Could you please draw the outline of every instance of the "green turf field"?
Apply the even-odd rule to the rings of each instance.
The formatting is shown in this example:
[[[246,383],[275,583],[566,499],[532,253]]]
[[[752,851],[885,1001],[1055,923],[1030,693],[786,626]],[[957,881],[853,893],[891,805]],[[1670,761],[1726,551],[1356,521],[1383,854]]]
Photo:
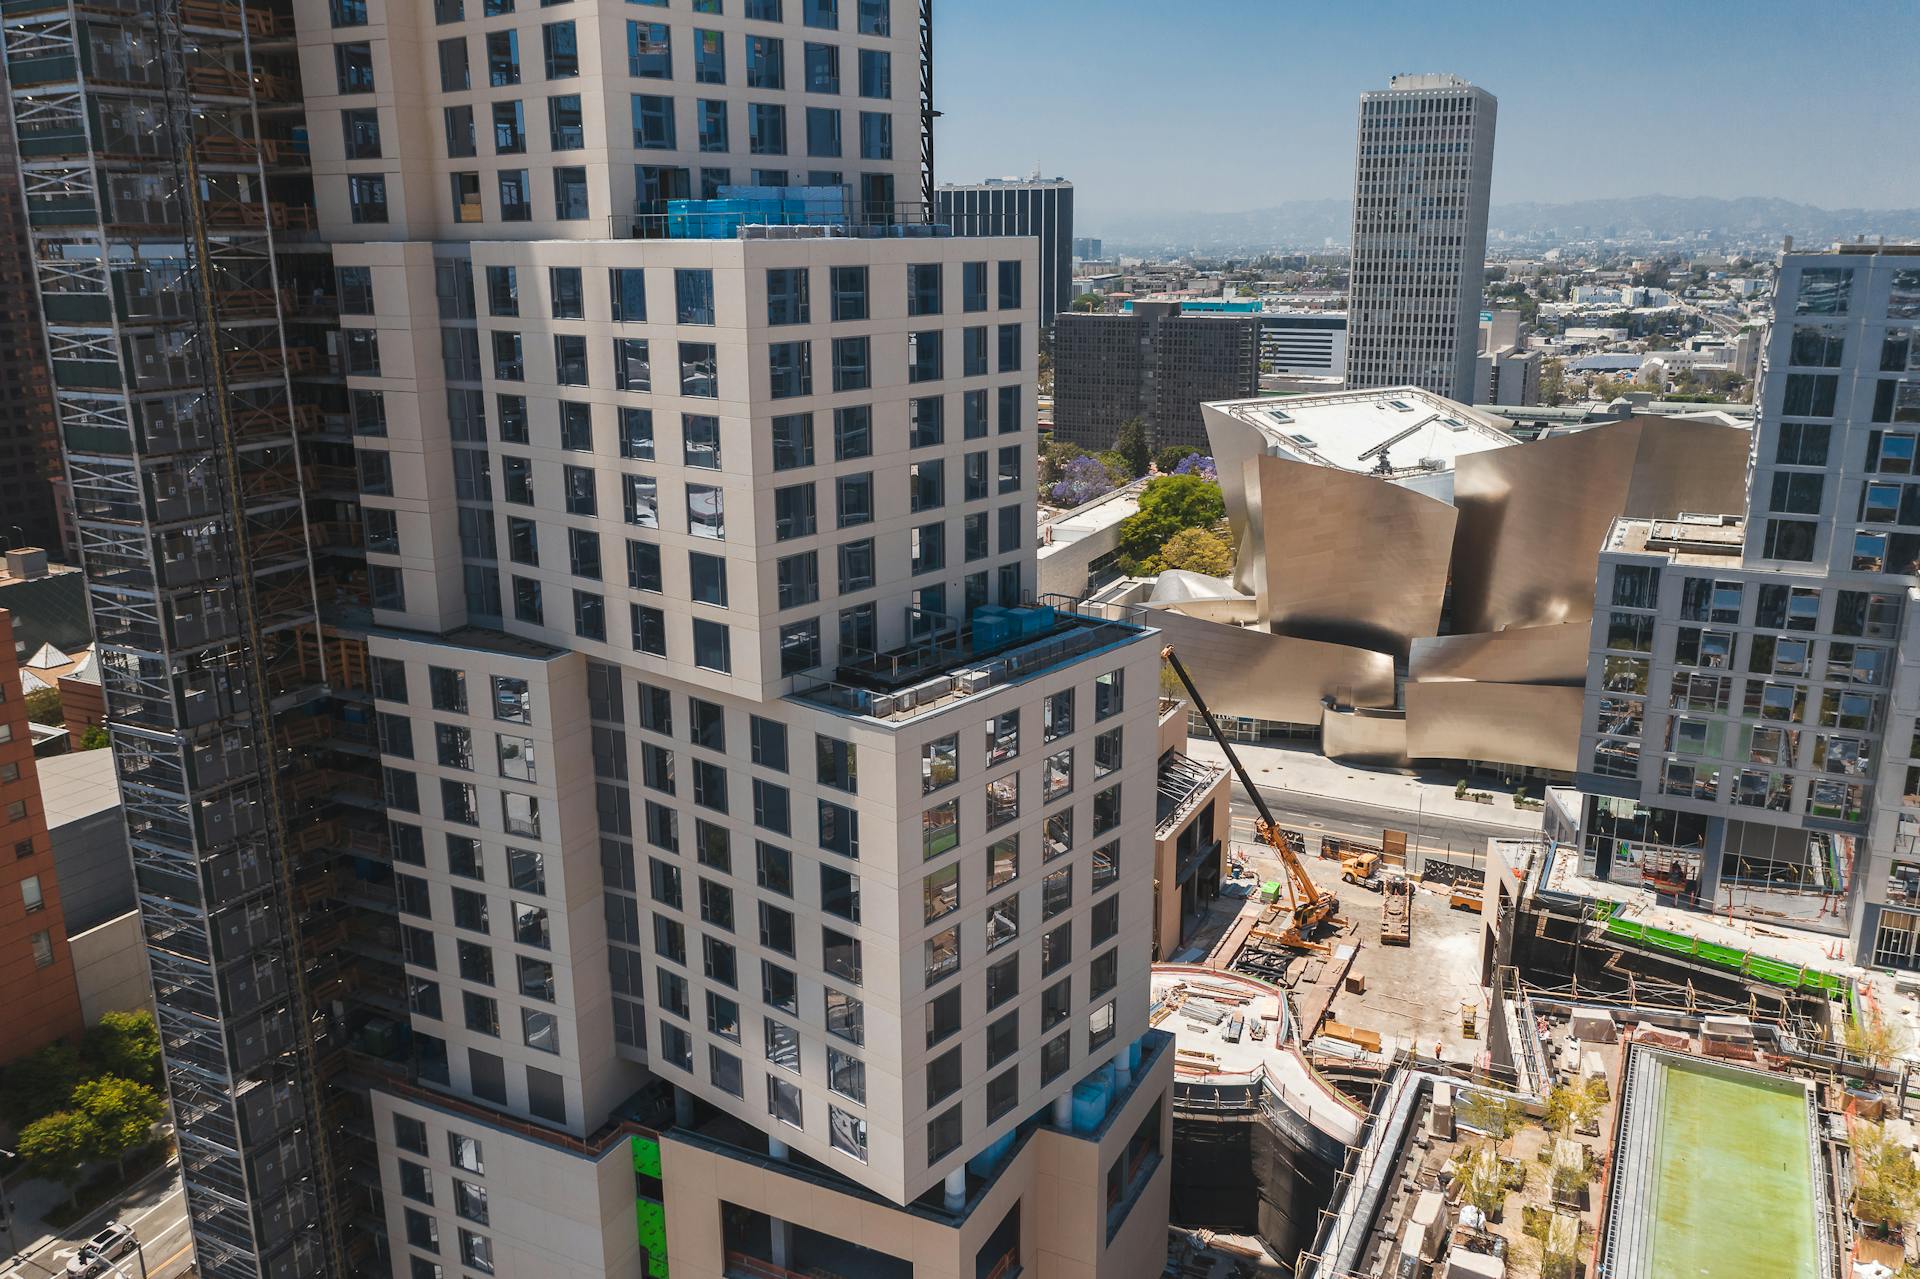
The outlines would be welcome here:
[[[1819,1279],[1805,1094],[1799,1087],[1775,1087],[1700,1063],[1669,1060],[1665,1066],[1651,1236],[1650,1273],[1673,1279]]]

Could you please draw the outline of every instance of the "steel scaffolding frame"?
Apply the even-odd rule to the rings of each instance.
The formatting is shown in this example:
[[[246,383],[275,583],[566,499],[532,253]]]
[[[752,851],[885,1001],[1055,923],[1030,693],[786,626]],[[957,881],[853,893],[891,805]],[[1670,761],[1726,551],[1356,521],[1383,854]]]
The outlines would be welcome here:
[[[313,227],[291,10],[253,0],[4,0],[0,14],[42,316],[158,1015],[165,1068],[199,1271],[210,1279],[339,1279],[362,1272],[376,1234],[355,1237],[335,1148],[358,1140],[346,1074],[341,952],[321,953],[303,935],[339,935],[342,907],[310,892],[343,856],[379,866],[385,838],[342,828],[325,797],[289,790],[296,771],[332,768],[324,735],[286,730],[326,720],[333,701],[325,662],[330,646],[354,643],[322,628],[302,466],[303,434],[325,423],[326,340],[293,329],[285,252],[319,253],[313,243],[278,244]]]

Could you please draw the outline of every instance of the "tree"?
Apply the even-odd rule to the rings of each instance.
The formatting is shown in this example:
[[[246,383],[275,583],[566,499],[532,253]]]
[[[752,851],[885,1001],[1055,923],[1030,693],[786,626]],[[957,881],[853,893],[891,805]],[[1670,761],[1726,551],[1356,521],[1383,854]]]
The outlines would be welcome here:
[[[1180,530],[1190,528],[1208,528],[1224,517],[1224,503],[1219,486],[1196,476],[1161,476],[1150,480],[1141,493],[1139,510],[1120,524],[1117,531],[1118,550],[1122,571],[1130,573],[1157,571],[1159,550]]]
[[[1197,476],[1211,483],[1217,483],[1217,470],[1214,457],[1196,452],[1190,454],[1173,469],[1172,474]]]
[[[104,1014],[99,1023],[88,1029],[82,1043],[82,1056],[91,1072],[157,1086],[161,1077],[161,1048],[155,1020],[152,1013],[142,1010],[134,1012],[112,1011]]]
[[[1226,541],[1212,531],[1196,528],[1188,528],[1176,533],[1167,541],[1160,554],[1161,565],[1167,569],[1181,569],[1216,577],[1224,576],[1233,569],[1233,554]]]
[[[1504,1203],[1506,1193],[1505,1174],[1498,1152],[1492,1143],[1482,1142],[1472,1146],[1456,1173],[1462,1201],[1471,1205],[1489,1218],[1496,1216]]]
[[[1908,1037],[1900,1026],[1887,1021],[1877,1008],[1869,1007],[1864,1018],[1856,1018],[1846,1023],[1842,1033],[1842,1043],[1850,1053],[1865,1060],[1870,1069],[1874,1070],[1902,1054],[1907,1047]]]
[[[96,1134],[94,1155],[114,1159],[124,1176],[126,1156],[149,1144],[153,1137],[153,1127],[164,1116],[164,1104],[151,1086],[133,1080],[111,1076],[105,1076],[79,1084],[73,1092],[74,1107],[91,1122]]]
[[[102,726],[95,725],[85,728],[78,748],[83,751],[105,748],[110,745],[110,739],[106,730]]]
[[[1049,500],[1062,507],[1075,507],[1108,494],[1116,487],[1108,468],[1101,460],[1083,455],[1068,463],[1061,478],[1048,488]]]
[[[63,721],[61,697],[57,688],[40,688],[27,693],[23,699],[29,721],[43,725],[61,725]]]
[[[77,1111],[63,1110],[42,1116],[22,1129],[16,1142],[18,1154],[24,1159],[33,1175],[62,1184],[68,1191],[70,1204],[77,1207],[77,1190],[87,1161],[94,1156],[99,1144],[98,1128],[90,1117]]]
[[[1558,358],[1544,360],[1541,365],[1540,392],[1542,401],[1549,406],[1564,404],[1567,398],[1567,389],[1565,371],[1565,360]]]
[[[1112,450],[1124,457],[1132,478],[1147,474],[1152,457],[1148,441],[1146,425],[1143,419],[1134,416],[1121,424]]]
[[[85,1075],[79,1053],[67,1044],[52,1044],[16,1061],[0,1072],[0,1116],[19,1128],[65,1106],[74,1087]]]
[[[1920,1170],[1903,1144],[1889,1136],[1881,1125],[1862,1122],[1856,1127],[1851,1139],[1854,1167],[1854,1215],[1864,1222],[1895,1228],[1920,1216]]]
[[[1076,458],[1086,456],[1085,451],[1077,446],[1067,442],[1053,442],[1042,448],[1038,462],[1039,477],[1042,485],[1051,485],[1063,478],[1068,464]]]
[[[1172,445],[1161,449],[1154,456],[1154,467],[1163,474],[1172,473],[1184,459],[1198,451],[1190,446]]]
[[[1462,1123],[1487,1135],[1496,1151],[1521,1127],[1525,1115],[1519,1103],[1511,1098],[1492,1093],[1473,1091],[1465,1094],[1457,1108],[1458,1117]]]
[[[1102,295],[1092,292],[1084,292],[1075,296],[1071,304],[1071,310],[1078,312],[1098,313],[1104,309],[1105,300]]]

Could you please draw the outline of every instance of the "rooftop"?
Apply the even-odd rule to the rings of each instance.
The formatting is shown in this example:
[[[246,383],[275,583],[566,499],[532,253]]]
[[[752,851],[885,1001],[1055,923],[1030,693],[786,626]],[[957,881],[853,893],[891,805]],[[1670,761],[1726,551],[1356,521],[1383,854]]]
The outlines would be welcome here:
[[[1269,455],[1385,478],[1452,470],[1459,456],[1510,446],[1516,441],[1495,425],[1495,420],[1466,405],[1417,388],[1401,387],[1302,396],[1222,402],[1206,406],[1258,431]]]
[[[1606,1273],[1624,1279],[1684,1274],[1702,1279],[1726,1279],[1762,1273],[1784,1279],[1814,1279],[1830,1272],[1826,1215],[1815,1195],[1817,1148],[1813,1095],[1803,1080],[1638,1045],[1631,1048],[1615,1136],[1617,1157],[1603,1232]]]
[[[838,667],[832,680],[797,680],[792,696],[801,702],[897,725],[1004,684],[1018,683],[1148,633],[1147,626],[1074,612],[1063,597],[1048,596],[1039,604],[1017,608],[981,606],[963,627],[948,618],[930,619],[942,624],[930,634],[907,645],[881,653],[869,653]]]
[[[111,749],[93,749],[46,757],[35,761],[47,827],[50,831],[120,806],[121,800]]]
[[[1042,522],[1042,543],[1037,554],[1044,559],[1050,551],[1113,527],[1139,511],[1139,496],[1147,483],[1143,478]]]
[[[1725,568],[1727,560],[1741,555],[1745,532],[1743,515],[1682,514],[1677,520],[1658,520],[1636,517],[1616,519],[1610,531],[1605,549],[1610,552],[1665,554],[1673,564]]]

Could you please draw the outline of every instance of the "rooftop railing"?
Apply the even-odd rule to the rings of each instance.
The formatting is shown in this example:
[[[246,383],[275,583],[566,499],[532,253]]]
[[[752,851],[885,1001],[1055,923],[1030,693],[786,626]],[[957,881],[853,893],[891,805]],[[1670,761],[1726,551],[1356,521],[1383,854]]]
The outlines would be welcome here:
[[[632,213],[610,218],[611,238],[712,240],[719,239],[945,238],[954,235],[951,226],[933,220],[934,209],[923,202],[895,201],[863,201],[819,193],[823,188],[746,188],[715,199],[640,201]]]

